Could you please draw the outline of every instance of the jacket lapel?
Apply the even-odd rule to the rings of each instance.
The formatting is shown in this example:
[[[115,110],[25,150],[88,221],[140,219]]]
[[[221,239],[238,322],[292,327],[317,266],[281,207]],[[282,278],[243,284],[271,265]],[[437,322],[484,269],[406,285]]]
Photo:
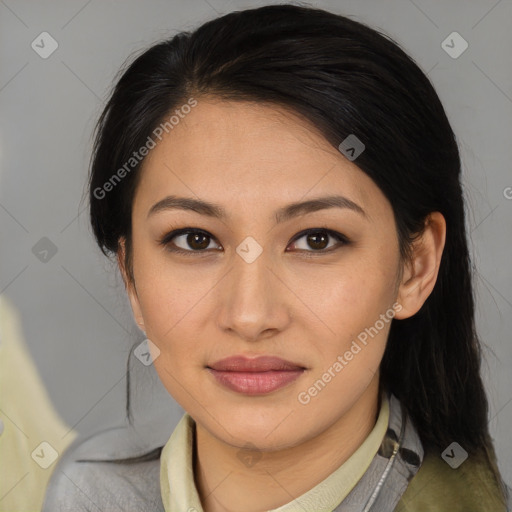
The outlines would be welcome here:
[[[423,447],[414,425],[401,405],[399,400],[391,393],[388,394],[390,407],[389,426],[378,451],[364,475],[352,490],[333,512],[392,512],[395,508],[410,482],[420,468],[424,455]]]

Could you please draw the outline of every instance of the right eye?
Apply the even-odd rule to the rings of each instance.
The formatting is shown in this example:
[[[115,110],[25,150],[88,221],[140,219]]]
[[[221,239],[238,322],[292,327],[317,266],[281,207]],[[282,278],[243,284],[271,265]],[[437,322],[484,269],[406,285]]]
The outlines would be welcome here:
[[[214,237],[205,231],[193,228],[183,228],[181,229],[173,230],[164,236],[159,242],[159,244],[165,246],[166,250],[171,252],[189,255],[193,255],[195,253],[204,253],[208,249],[213,238]],[[186,249],[188,245],[190,249]],[[181,242],[182,246],[179,245]]]

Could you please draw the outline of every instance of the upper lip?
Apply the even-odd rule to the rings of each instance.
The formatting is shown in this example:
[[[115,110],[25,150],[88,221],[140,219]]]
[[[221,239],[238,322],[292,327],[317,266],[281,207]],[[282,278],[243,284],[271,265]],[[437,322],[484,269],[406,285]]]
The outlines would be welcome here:
[[[303,366],[289,361],[284,360],[278,357],[270,356],[261,356],[254,358],[248,358],[244,356],[230,356],[207,366],[210,368],[219,371],[248,372],[252,372],[277,371],[281,370],[281,371],[305,369]]]

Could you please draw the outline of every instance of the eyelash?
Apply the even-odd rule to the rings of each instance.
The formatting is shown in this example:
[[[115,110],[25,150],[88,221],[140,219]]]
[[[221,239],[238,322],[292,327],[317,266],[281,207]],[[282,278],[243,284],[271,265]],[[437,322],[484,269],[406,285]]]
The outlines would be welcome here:
[[[167,251],[177,254],[181,254],[188,256],[202,255],[210,251],[209,249],[197,250],[187,250],[175,247],[171,247],[171,240],[180,235],[197,234],[203,235],[214,241],[214,237],[207,232],[196,228],[182,228],[173,230],[166,234],[158,241],[159,245],[164,246]],[[302,238],[310,234],[326,233],[331,237],[336,239],[341,245],[331,247],[327,249],[312,250],[298,249],[299,252],[308,253],[313,253],[305,255],[307,257],[315,257],[315,255],[320,255],[330,253],[339,248],[350,244],[351,242],[345,235],[329,229],[323,228],[311,228],[298,233],[290,243],[295,243]]]

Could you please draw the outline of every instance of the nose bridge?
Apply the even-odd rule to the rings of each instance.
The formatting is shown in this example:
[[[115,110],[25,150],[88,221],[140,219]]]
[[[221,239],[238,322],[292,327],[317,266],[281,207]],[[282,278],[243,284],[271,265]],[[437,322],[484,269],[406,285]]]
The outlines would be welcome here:
[[[286,315],[280,300],[279,283],[271,269],[272,265],[270,253],[264,250],[255,240],[249,237],[237,246],[236,252],[233,256],[232,268],[228,275],[228,283],[223,289],[220,319],[221,327],[236,332],[242,337],[248,339],[255,339],[264,331],[271,329],[281,329],[286,321]]]

